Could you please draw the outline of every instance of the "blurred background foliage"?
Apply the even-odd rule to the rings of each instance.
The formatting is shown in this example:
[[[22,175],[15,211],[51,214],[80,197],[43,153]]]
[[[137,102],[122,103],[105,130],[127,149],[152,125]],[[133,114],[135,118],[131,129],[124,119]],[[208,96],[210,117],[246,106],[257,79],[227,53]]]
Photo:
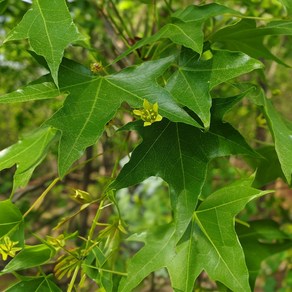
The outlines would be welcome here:
[[[160,27],[165,24],[173,11],[191,4],[207,4],[215,1],[165,0],[70,0],[68,6],[73,18],[81,33],[87,37],[87,41],[80,46],[71,46],[66,51],[65,56],[77,61],[88,67],[97,60],[105,66],[110,63],[127,48],[143,37],[151,35]],[[123,109],[108,125],[104,135],[96,146],[88,148],[83,158],[79,161],[80,167],[65,178],[63,182],[56,187],[41,207],[27,218],[27,229],[31,234],[31,242],[35,240],[32,234],[46,234],[51,227],[56,225],[61,217],[68,216],[79,209],[79,205],[70,197],[76,188],[86,191],[96,197],[101,193],[121,158],[127,159],[127,155],[139,141],[135,133],[120,132],[112,136],[116,129],[132,119],[131,114],[125,114],[126,104]],[[171,218],[167,186],[161,179],[150,178],[141,185],[119,191],[117,197],[120,210],[110,207],[103,213],[104,222],[116,222],[119,211],[132,232],[138,232],[159,224],[168,222]],[[38,101],[24,104],[0,104],[0,150],[16,142],[18,138],[40,125],[59,108],[65,98],[61,97],[55,100]],[[16,90],[46,73],[30,55],[28,42],[9,42],[0,48],[0,95]],[[292,192],[280,177],[275,182],[266,178],[262,181],[256,181],[256,187],[275,189],[275,193],[250,203],[240,216],[242,220],[269,218],[279,223],[291,235],[292,203]],[[257,114],[253,105],[245,99],[228,115],[228,120],[240,131],[250,144],[256,147],[272,160],[273,155],[268,146],[273,142],[267,133],[264,118]],[[262,60],[265,65],[266,77],[254,74],[248,78],[260,80],[267,95],[285,117],[291,120],[292,96],[291,70],[271,61]],[[256,291],[288,291],[292,284],[292,253],[284,252],[269,258],[262,266],[262,270],[257,282]],[[203,196],[225,185],[254,171],[250,164],[236,157],[216,159],[210,164],[208,179],[203,191]],[[36,171],[30,184],[24,189],[18,190],[15,196],[16,203],[21,210],[26,210],[42,191],[48,186],[48,182],[57,175],[56,157],[57,153],[57,145],[55,145],[46,160]],[[285,18],[285,12],[280,1],[274,0],[224,0],[216,2],[239,10],[249,16]],[[26,10],[30,8],[29,1],[5,0],[0,2],[0,45],[8,33],[21,19]],[[270,37],[265,40],[272,52],[292,66],[292,38],[282,37]],[[137,291],[170,291],[164,271],[159,271],[146,280]],[[110,68],[110,73],[146,59],[149,52],[155,55],[155,48],[146,47],[120,61]],[[81,234],[90,224],[95,210],[88,209],[67,225],[68,231],[79,229]],[[12,187],[13,169],[0,172],[0,199],[7,198]],[[214,284],[203,274],[197,282],[197,291],[214,290]],[[211,20],[205,27],[206,32],[219,27],[221,20]],[[122,252],[121,261],[127,258],[127,254],[135,251],[138,247],[134,244]],[[232,89],[227,86],[219,90],[232,93]],[[220,91],[215,89],[213,93],[220,96]],[[83,164],[87,160],[91,161]]]

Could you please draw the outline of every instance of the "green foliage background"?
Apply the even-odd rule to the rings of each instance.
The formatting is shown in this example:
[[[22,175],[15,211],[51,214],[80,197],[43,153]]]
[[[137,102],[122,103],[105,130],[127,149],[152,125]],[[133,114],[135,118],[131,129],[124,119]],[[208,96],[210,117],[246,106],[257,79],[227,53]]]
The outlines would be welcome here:
[[[0,212],[0,289],[6,291],[35,290],[54,291],[161,291],[168,289],[181,292],[206,290],[223,291],[287,291],[291,285],[291,214],[292,134],[290,95],[292,12],[290,2],[273,0],[258,1],[254,0],[231,1],[121,0],[86,1],[42,0],[27,1],[1,0],[0,5],[0,114]],[[158,113],[164,118],[146,127],[132,109],[145,113],[144,100],[158,105]]]

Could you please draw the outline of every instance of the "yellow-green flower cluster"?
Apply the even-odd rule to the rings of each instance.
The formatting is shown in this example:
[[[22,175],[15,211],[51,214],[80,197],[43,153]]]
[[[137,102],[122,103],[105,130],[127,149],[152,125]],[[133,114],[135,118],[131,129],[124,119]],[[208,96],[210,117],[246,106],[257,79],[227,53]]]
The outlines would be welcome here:
[[[162,120],[162,116],[158,114],[158,104],[157,102],[153,104],[149,103],[145,98],[143,104],[143,109],[133,111],[134,114],[141,117],[141,118],[144,122],[144,126],[150,126],[152,123],[157,122]]]
[[[14,257],[17,251],[21,250],[21,248],[20,247],[16,247],[14,246],[18,244],[18,241],[15,242],[11,240],[8,236],[4,236],[0,241],[0,254],[2,257],[2,258],[4,261],[7,260],[8,256],[13,257]]]

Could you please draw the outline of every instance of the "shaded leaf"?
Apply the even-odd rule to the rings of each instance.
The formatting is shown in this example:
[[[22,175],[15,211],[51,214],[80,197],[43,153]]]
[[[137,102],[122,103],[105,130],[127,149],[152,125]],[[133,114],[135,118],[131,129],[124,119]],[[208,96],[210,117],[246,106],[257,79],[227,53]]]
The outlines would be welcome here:
[[[210,124],[210,110],[212,102],[210,91],[216,86],[233,78],[263,67],[262,63],[242,53],[223,51],[212,51],[213,55],[211,59],[205,60],[201,59],[199,55],[192,52],[191,50],[183,49],[180,56],[179,68],[171,77],[167,84],[166,88],[175,98],[178,102],[195,112],[202,121],[205,127],[208,128]]]
[[[248,94],[252,93],[257,92],[257,87],[253,85],[251,85],[245,87],[243,92],[237,95],[229,97],[223,98],[216,98],[212,100],[211,116],[212,120],[220,120],[218,121],[224,120],[224,117],[226,113],[227,113],[239,102]]]
[[[178,245],[178,254],[168,266],[168,268],[172,282],[175,291],[193,291],[193,287],[195,280],[200,273],[205,270],[211,279],[222,283],[233,291],[240,291],[245,292],[250,291],[248,280],[248,271],[245,262],[245,258],[234,229],[235,221],[235,215],[239,213],[249,201],[266,193],[249,187],[247,183],[244,181],[221,189],[209,196],[202,203],[194,213],[194,218],[190,226]]]
[[[174,121],[178,121],[188,123],[195,126],[202,127],[174,102],[170,94],[163,88],[157,84],[156,79],[164,73],[174,60],[174,56],[154,61],[146,62],[139,66],[128,68],[117,74],[104,77],[100,76],[96,77],[91,75],[89,70],[78,64],[68,60],[64,60],[60,70],[60,88],[65,91],[69,91],[70,95],[66,98],[64,106],[46,123],[58,129],[62,132],[59,149],[59,173],[62,178],[68,169],[82,154],[86,147],[93,145],[99,138],[103,132],[106,124],[113,118],[121,103],[125,101],[134,108],[141,108],[145,98],[153,104],[157,101],[159,108],[159,114]]]
[[[112,274],[108,272],[103,271],[102,269],[100,270],[106,263],[107,259],[103,252],[102,251],[98,246],[95,246],[91,251],[82,264],[82,268],[86,274],[98,284],[105,289],[105,291],[111,292],[115,290],[113,290],[113,285]]]
[[[274,147],[272,146],[266,146],[261,148],[257,149],[257,151],[263,158],[264,159],[258,160],[247,159],[248,163],[256,169],[256,176],[254,181],[253,186],[257,188],[260,188],[274,181],[278,178],[286,179],[281,168],[281,165]]]
[[[280,231],[279,225],[275,222],[271,220],[261,220],[255,221],[249,223],[250,227],[242,225],[237,225],[236,230],[244,251],[247,265],[249,272],[249,279],[252,290],[255,284],[256,278],[260,270],[262,261],[275,254],[283,251],[292,248],[292,239],[288,240],[287,235]]]
[[[53,250],[46,245],[44,244],[38,244],[40,245],[29,246],[25,246],[25,248],[18,253],[4,268],[1,272],[1,274],[11,273],[12,272],[29,268],[39,266],[45,263],[54,255]]]
[[[23,221],[22,215],[18,208],[9,200],[4,200],[6,201],[0,201],[0,238],[15,228],[19,227]]]
[[[135,123],[128,126],[128,129],[137,130],[141,136],[143,140],[139,146],[133,151],[130,161],[124,166],[115,181],[111,184],[109,188],[114,189],[121,189],[138,183],[151,176],[158,176],[165,180],[169,185],[172,192],[171,200],[178,226],[177,228],[178,236],[182,235],[190,221],[203,185],[205,181],[208,163],[214,158],[235,154],[243,154],[258,157],[255,153],[247,144],[239,133],[227,123],[214,123],[211,127],[209,132],[203,133],[200,129],[184,124],[176,123],[172,123],[164,119],[161,123],[153,124],[150,128],[142,127],[141,123]]]
[[[276,110],[273,105],[271,101],[267,99],[263,91],[259,89],[257,94],[250,96],[251,100],[263,108],[268,124],[270,130],[273,136],[275,147],[281,166],[283,172],[288,183],[291,184],[292,180],[292,130],[286,123],[281,116]]]
[[[15,292],[32,291],[53,292],[60,292],[62,291],[53,281],[48,278],[50,277],[22,277],[22,280],[13,285],[6,290],[6,292]]]
[[[63,55],[64,49],[71,43],[81,39],[76,27],[73,22],[70,14],[64,0],[34,0],[31,7],[24,16],[20,23],[9,33],[5,41],[25,39],[29,39],[29,42],[32,48],[37,54],[42,56],[46,59],[55,83],[58,84],[58,71]]]
[[[225,49],[243,52],[257,59],[261,58],[270,59],[275,61],[281,64],[286,65],[285,63],[278,58],[272,54],[270,48],[267,48],[263,43],[265,36],[272,35],[292,35],[292,21],[289,20],[273,21],[264,26],[257,27],[255,20],[248,19],[244,19],[230,26],[225,27],[215,33],[211,38],[212,41],[221,43]]]
[[[210,4],[197,6],[193,5],[187,7],[187,8],[178,10],[173,14],[171,18],[171,22],[162,27],[157,33],[149,37],[143,39],[139,41],[133,46],[116,59],[115,62],[120,60],[135,50],[140,48],[148,44],[152,44],[162,39],[167,38],[171,40],[172,42],[183,46],[191,49],[195,52],[201,54],[203,49],[204,36],[203,29],[203,25],[205,21],[215,16],[224,14],[241,15],[241,13],[216,3],[212,3]]]
[[[17,169],[14,176],[13,189],[12,194],[18,188],[26,185],[30,178],[34,170],[41,162],[45,157],[47,153],[48,149],[54,138],[57,132],[52,128],[48,127],[46,128],[41,128],[35,132],[30,135],[26,136],[15,144],[5,149],[0,152],[0,170],[12,167],[13,165],[17,165]]]

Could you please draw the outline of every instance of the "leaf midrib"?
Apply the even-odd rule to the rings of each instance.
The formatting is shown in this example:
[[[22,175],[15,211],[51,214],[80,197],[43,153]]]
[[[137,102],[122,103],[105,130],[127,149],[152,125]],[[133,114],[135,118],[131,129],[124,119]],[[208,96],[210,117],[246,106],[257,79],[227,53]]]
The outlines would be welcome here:
[[[55,65],[55,61],[53,51],[53,45],[51,40],[50,37],[47,25],[46,26],[46,22],[45,17],[41,9],[41,7],[39,3],[39,0],[37,0],[35,1],[38,8],[40,12],[41,17],[43,21],[44,27],[46,32],[46,36],[49,43],[50,50],[51,56],[51,60],[53,61],[54,67]]]
[[[243,289],[242,285],[241,284],[237,279],[233,273],[230,269],[228,265],[224,259],[224,257],[222,257],[220,252],[217,248],[215,244],[213,242],[208,233],[205,229],[203,225],[197,216],[197,212],[194,212],[194,217],[200,228],[211,244],[218,255],[219,259],[220,262],[220,260],[222,261],[229,272],[230,274],[239,286]]]
[[[193,89],[189,84],[188,80],[185,75],[184,72],[185,71],[181,69],[183,68],[179,68],[179,71],[187,84],[187,85],[191,92],[193,97],[192,101],[195,102],[196,105],[200,112],[200,117],[205,111],[206,110],[201,108],[203,107],[198,103],[197,98]],[[209,93],[209,89],[208,92],[208,97],[211,98]],[[208,119],[207,118],[204,113],[204,119]],[[204,103],[207,104],[207,102]]]
[[[80,130],[71,147],[69,152],[66,154],[67,158],[63,160],[63,164],[66,165],[70,157],[73,150],[77,149],[76,144],[78,144],[78,142],[81,136],[87,125],[90,121],[92,116],[97,102],[99,98],[98,96],[103,80],[101,78],[98,86],[96,90],[96,94],[92,106],[88,115]]]

